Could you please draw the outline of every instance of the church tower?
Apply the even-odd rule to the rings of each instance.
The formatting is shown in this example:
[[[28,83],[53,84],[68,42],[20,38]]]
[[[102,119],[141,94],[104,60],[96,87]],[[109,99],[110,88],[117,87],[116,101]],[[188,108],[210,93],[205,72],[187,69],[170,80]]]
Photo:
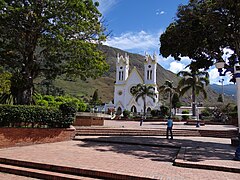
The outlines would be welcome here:
[[[129,57],[126,53],[124,58],[122,55],[120,57],[118,53],[117,55],[116,68],[116,79],[114,91],[114,104],[116,108],[117,114],[121,114],[126,107],[125,108],[126,101],[125,103],[126,95],[126,90],[125,88],[129,73]]]
[[[154,90],[157,95],[155,99],[155,102],[158,102],[158,93],[159,95],[157,88],[157,83],[156,79],[157,73],[156,75],[157,69],[157,57],[155,53],[154,52],[153,59],[150,55],[146,54],[145,56],[144,67],[144,82],[146,85],[150,85],[154,87],[155,90]]]
[[[116,68],[116,84],[124,84],[128,77],[129,69],[129,57],[126,53],[124,58],[122,55],[120,57],[118,53],[117,57]]]
[[[155,86],[157,84],[156,80],[156,76],[157,62],[157,58],[155,54],[153,55],[153,59],[150,55],[146,54],[145,56],[144,69],[144,83],[150,85]]]

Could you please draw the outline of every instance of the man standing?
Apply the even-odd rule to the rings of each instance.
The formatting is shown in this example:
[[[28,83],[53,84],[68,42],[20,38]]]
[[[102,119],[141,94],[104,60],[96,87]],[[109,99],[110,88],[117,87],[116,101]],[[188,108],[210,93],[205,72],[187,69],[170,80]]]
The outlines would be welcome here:
[[[167,123],[167,127],[166,138],[168,139],[169,132],[170,130],[171,138],[172,140],[173,138],[172,130],[173,124],[173,122],[170,116],[169,115]]]

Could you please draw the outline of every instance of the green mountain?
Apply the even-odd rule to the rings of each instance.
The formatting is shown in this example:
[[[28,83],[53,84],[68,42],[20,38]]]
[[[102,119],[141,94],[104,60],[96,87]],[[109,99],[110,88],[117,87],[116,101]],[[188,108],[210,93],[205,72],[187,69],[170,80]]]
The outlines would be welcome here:
[[[105,73],[102,77],[95,79],[89,79],[86,81],[77,80],[75,81],[66,81],[62,79],[57,79],[54,83],[54,85],[60,88],[64,89],[65,92],[69,94],[81,96],[90,99],[96,89],[98,89],[98,94],[102,101],[103,102],[108,102],[113,100],[114,84],[115,78],[116,60],[117,54],[124,55],[126,52],[129,56],[130,62],[130,72],[134,66],[138,69],[139,73],[143,76],[144,70],[143,62],[145,57],[141,55],[137,54],[130,53],[119,49],[103,45],[98,48],[106,54],[107,63],[108,63],[110,67],[108,72]],[[157,72],[157,82],[158,86],[162,85],[166,80],[170,80],[174,82],[176,87],[179,80],[179,77],[175,74],[165,69],[160,65],[158,63]],[[201,102],[206,105],[211,105],[216,102],[217,102],[218,94],[209,87],[206,88],[208,95],[208,99],[205,101],[201,95],[198,98],[198,102]],[[190,93],[181,99],[188,105],[191,101],[191,97]],[[226,101],[233,101],[228,99],[226,97]]]

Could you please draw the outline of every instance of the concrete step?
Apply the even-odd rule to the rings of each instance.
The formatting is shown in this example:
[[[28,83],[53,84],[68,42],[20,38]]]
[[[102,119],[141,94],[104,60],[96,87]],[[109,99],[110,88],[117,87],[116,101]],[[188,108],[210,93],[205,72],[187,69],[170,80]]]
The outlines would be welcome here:
[[[165,129],[140,129],[114,128],[77,128],[76,132],[76,136],[87,135],[117,135],[124,136],[128,135],[133,136],[163,136],[167,133]],[[174,136],[196,136],[201,137],[199,136],[206,137],[229,138],[236,137],[237,137],[239,131],[235,130],[211,130],[195,129],[197,130],[189,129],[173,129],[173,132]]]
[[[238,131],[236,130],[199,130],[200,135],[204,137],[213,137],[228,138],[237,137],[238,135]]]
[[[87,135],[123,135],[142,136],[165,136],[166,134],[166,130],[160,129],[162,130],[150,130],[132,129],[89,129],[91,128],[87,129],[83,128],[84,129],[77,129],[76,132],[76,136]],[[174,137],[175,136],[200,136],[199,132],[194,130],[173,130]]]
[[[41,163],[26,161],[12,159],[4,158],[0,158],[0,172],[2,172],[19,175],[42,179],[66,180],[81,179],[87,180],[98,179],[118,179],[145,180],[154,180],[151,178],[149,178],[131,175],[125,174],[120,174],[116,172],[108,172],[96,170],[79,168],[64,166],[56,165]]]
[[[12,165],[0,164],[0,172],[1,172],[18,175],[41,179],[47,179],[52,180],[50,179],[67,180],[93,180],[97,178],[92,178],[80,176],[67,174],[60,173],[43,170],[29,168],[17,166]]]

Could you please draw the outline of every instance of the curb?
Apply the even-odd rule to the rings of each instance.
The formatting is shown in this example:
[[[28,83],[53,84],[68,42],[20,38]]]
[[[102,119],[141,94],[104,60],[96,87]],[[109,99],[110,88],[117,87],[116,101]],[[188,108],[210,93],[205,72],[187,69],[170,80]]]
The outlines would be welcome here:
[[[175,166],[189,168],[193,168],[202,169],[211,170],[222,171],[227,172],[240,173],[240,168],[227,167],[214,165],[209,165],[197,164],[189,162],[184,160],[185,159],[185,155],[187,147],[181,147],[177,156],[173,164]]]

